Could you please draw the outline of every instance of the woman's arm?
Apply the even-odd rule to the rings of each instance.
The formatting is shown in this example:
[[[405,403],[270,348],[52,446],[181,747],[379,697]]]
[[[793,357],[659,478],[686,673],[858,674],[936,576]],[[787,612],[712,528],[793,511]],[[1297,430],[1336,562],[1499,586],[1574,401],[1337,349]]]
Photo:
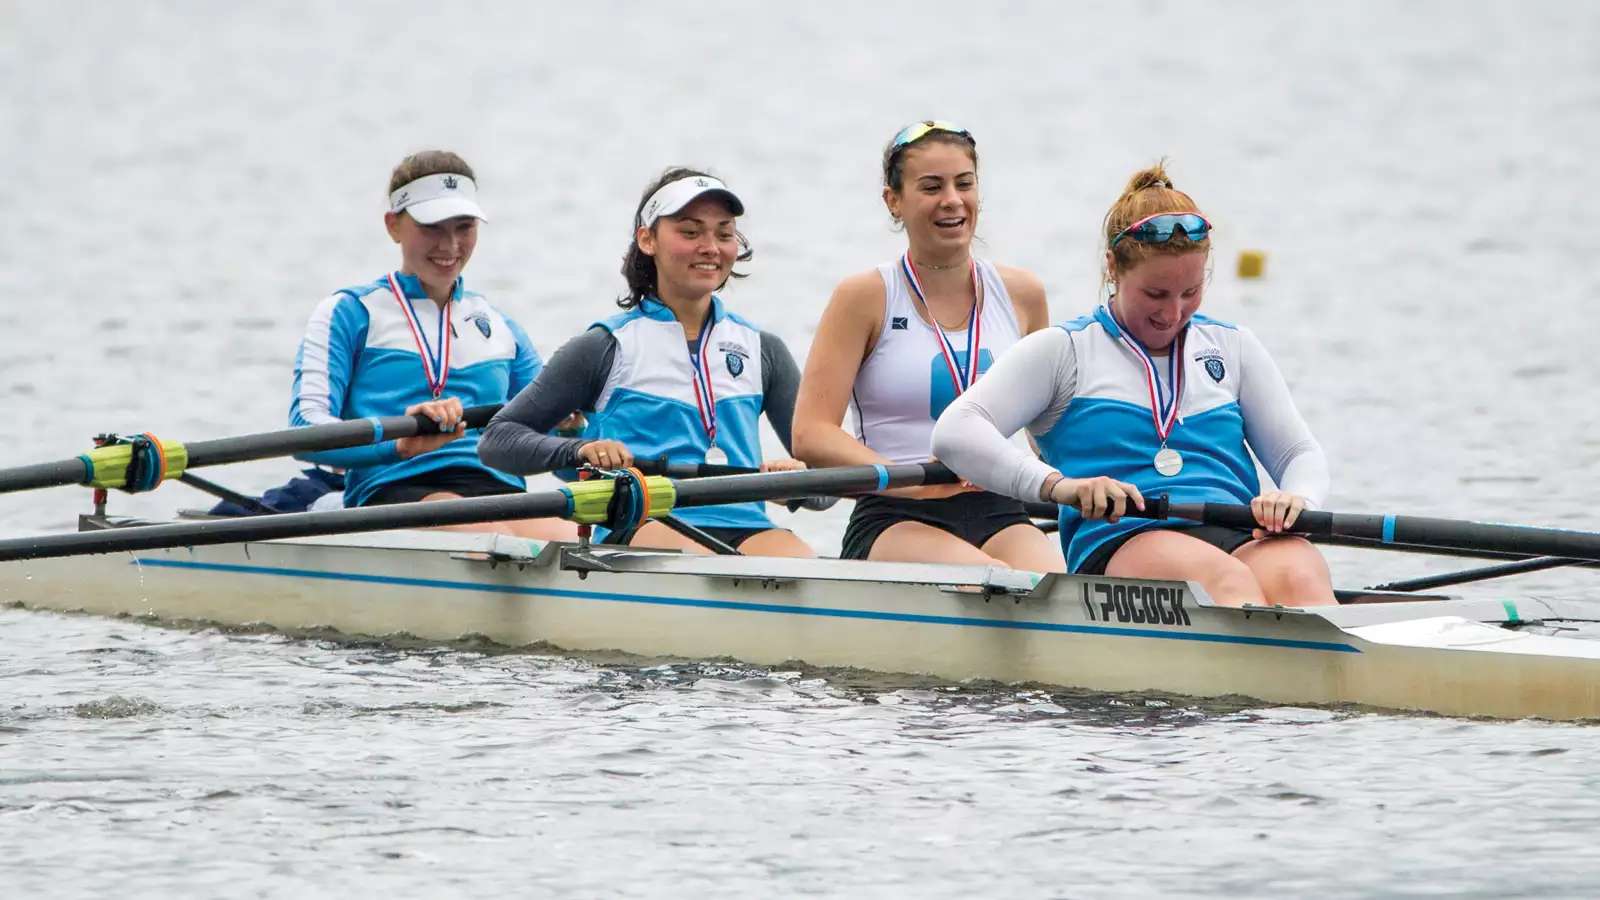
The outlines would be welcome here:
[[[1039,500],[1045,495],[1040,491],[1056,470],[1008,438],[1026,425],[1034,434],[1042,434],[1055,424],[1075,393],[1077,363],[1070,335],[1060,329],[1050,329],[1027,336],[1010,349],[972,386],[947,408],[934,427],[932,441],[934,454],[961,477],[985,489],[1024,500]]]
[[[1240,328],[1240,405],[1247,443],[1282,492],[1304,497],[1309,507],[1319,507],[1325,502],[1330,486],[1329,465],[1323,450],[1297,409],[1281,372],[1258,339],[1248,329]]]
[[[364,306],[350,295],[340,292],[325,298],[311,314],[297,354],[289,417],[291,427],[326,424],[341,421],[346,395],[368,329],[368,315]],[[295,454],[297,460],[339,468],[360,468],[396,462],[401,458],[394,440],[336,450]]]
[[[836,289],[820,321],[810,349],[795,403],[792,452],[812,467],[887,463],[887,459],[862,444],[841,427],[857,375],[882,329],[885,299],[882,280],[875,270],[847,278]]]
[[[996,266],[1011,299],[1013,308],[1017,315],[1020,332],[1024,336],[1048,327],[1050,320],[1045,288],[1040,280],[1033,273],[1023,269],[1004,266]]]
[[[580,450],[592,441],[581,438],[565,438],[548,432],[575,410],[591,411],[605,385],[615,358],[617,342],[610,332],[597,326],[566,342],[541,369],[532,384],[523,389],[496,414],[480,436],[478,447],[479,457],[487,466],[514,474],[533,474],[578,465]]]
[[[773,333],[762,331],[760,335],[763,381],[763,407],[765,415],[783,446],[793,455],[792,431],[796,400],[801,378],[800,371],[790,351],[783,340]]]

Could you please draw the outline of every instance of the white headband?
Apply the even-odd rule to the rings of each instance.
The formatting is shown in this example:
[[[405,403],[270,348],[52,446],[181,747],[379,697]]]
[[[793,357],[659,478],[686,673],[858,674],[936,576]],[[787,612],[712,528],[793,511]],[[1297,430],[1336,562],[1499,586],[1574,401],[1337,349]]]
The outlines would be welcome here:
[[[744,214],[744,204],[721,180],[708,176],[694,175],[672,181],[656,190],[642,208],[640,213],[642,226],[649,228],[661,217],[675,215],[699,197],[709,193],[716,193],[728,203],[732,213],[736,216]]]
[[[487,221],[486,217],[476,200],[476,185],[472,178],[458,174],[435,174],[419,178],[403,186],[391,194],[391,212],[407,211],[420,224],[434,224],[453,217],[468,216]]]

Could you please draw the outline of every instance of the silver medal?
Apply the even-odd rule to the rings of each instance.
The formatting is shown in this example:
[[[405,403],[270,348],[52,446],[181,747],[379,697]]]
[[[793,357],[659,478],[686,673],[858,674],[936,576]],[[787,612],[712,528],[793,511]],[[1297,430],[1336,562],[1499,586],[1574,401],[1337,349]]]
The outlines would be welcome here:
[[[728,461],[727,455],[720,446],[713,445],[706,453],[704,458],[707,464],[718,465],[725,465]]]
[[[1163,446],[1154,457],[1154,467],[1161,476],[1170,477],[1177,475],[1183,467],[1183,459],[1176,450]]]

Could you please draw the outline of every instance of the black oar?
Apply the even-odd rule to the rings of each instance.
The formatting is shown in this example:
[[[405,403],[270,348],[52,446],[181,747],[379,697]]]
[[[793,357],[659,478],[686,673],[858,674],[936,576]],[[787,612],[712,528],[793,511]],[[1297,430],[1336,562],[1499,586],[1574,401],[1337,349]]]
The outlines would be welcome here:
[[[1371,590],[1399,592],[1412,592],[1551,569],[1579,564],[1584,561],[1557,557],[1538,557],[1520,561],[1394,581],[1374,586]]]
[[[1600,533],[1529,526],[1414,516],[1333,513],[1320,511],[1304,511],[1289,531],[1313,537],[1325,535],[1371,540],[1386,544],[1403,544],[1418,547],[1555,557],[1572,560],[1600,561]],[[1131,511],[1130,515],[1152,518],[1178,518],[1241,529],[1258,527],[1248,505],[1171,503],[1164,511],[1148,501],[1146,512]]]
[[[391,439],[438,433],[437,423],[422,415],[363,419],[188,443],[162,442],[186,450],[187,461],[167,476],[175,479],[186,469],[363,445]],[[0,470],[0,493],[63,485],[86,485],[96,480],[95,463],[120,451],[125,456],[128,450],[124,448],[97,448],[70,459]],[[492,405],[465,409],[465,420],[468,428],[482,428],[501,407]]]
[[[577,482],[552,491],[340,510],[109,529],[101,531],[0,540],[0,561],[264,540],[319,535],[477,523],[528,518],[559,517],[595,522],[594,509],[604,510],[612,481]],[[816,495],[847,495],[956,480],[950,471],[938,463],[883,466],[858,466],[789,472],[710,477],[682,480],[658,478],[676,491],[675,499],[651,497],[652,515],[664,515],[673,508],[780,499]]]

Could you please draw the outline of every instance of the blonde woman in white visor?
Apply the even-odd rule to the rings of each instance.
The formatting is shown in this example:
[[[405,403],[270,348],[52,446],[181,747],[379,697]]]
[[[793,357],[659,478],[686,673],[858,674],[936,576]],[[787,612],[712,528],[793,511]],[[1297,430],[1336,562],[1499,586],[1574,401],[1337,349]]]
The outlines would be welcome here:
[[[313,425],[360,418],[422,413],[440,423],[442,434],[403,438],[360,447],[303,455],[301,459],[346,470],[346,507],[515,493],[525,489],[523,478],[484,466],[477,456],[477,434],[464,428],[464,407],[503,403],[535,378],[543,364],[524,330],[481,295],[465,288],[462,274],[474,251],[484,213],[477,201],[475,173],[463,159],[448,151],[426,151],[406,157],[391,174],[385,228],[402,253],[399,268],[372,281],[333,292],[312,313],[297,356],[290,411],[291,426]],[[459,527],[468,530],[493,530],[546,539],[575,538],[574,526],[559,520],[531,520]]]

